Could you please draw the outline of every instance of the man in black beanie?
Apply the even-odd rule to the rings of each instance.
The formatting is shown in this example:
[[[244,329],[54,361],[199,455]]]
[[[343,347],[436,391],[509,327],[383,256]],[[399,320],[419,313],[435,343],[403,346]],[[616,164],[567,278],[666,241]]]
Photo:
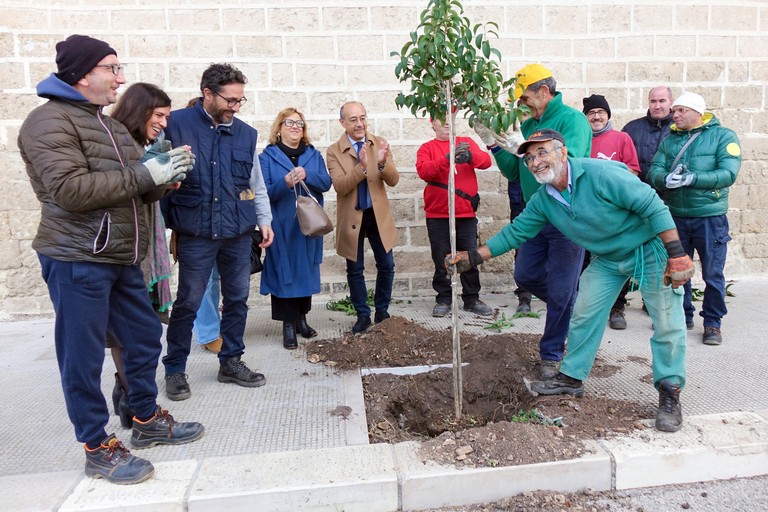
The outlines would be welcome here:
[[[72,86],[87,74],[106,56],[113,55],[117,58],[117,52],[105,42],[83,35],[73,35],[56,44],[57,55],[56,62],[58,69],[57,78]]]
[[[205,431],[200,423],[179,423],[157,404],[156,368],[161,350],[162,326],[150,303],[140,264],[147,251],[150,235],[141,207],[160,198],[168,185],[184,179],[195,162],[189,148],[180,148],[140,163],[141,154],[125,126],[102,114],[102,108],[116,101],[117,89],[126,81],[115,50],[103,41],[76,34],[56,45],[58,71],[37,84],[37,94],[50,100],[32,111],[19,131],[18,145],[35,193],[42,206],[40,223],[32,246],[37,253],[56,315],[55,344],[67,410],[78,440],[85,445],[86,458],[85,475],[121,484],[139,483],[153,475],[152,463],[132,455],[115,436],[104,431],[110,415],[100,384],[107,327],[123,344],[124,367],[129,386],[129,405],[135,413],[131,443],[136,449],[162,444],[181,444],[199,439]]]

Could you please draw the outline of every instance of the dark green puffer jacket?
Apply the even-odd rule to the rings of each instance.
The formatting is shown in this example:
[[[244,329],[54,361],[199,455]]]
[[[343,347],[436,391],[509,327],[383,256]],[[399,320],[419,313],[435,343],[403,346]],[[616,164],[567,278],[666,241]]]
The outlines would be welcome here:
[[[673,216],[684,217],[706,217],[727,214],[729,188],[735,181],[741,165],[741,150],[738,138],[733,131],[720,125],[719,121],[712,113],[705,113],[703,117],[704,124],[690,131],[681,131],[673,124],[669,135],[662,142],[653,160],[646,180],[656,189],[663,192],[663,197]],[[702,132],[685,151],[679,160],[695,177],[690,186],[671,189],[666,188],[666,178],[672,170],[672,165],[681,149],[696,132]]]

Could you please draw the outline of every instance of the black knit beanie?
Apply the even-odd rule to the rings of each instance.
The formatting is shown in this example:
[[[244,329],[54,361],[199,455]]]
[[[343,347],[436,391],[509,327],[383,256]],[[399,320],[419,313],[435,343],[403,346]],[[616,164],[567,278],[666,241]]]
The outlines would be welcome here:
[[[609,120],[611,117],[611,111],[608,103],[605,97],[601,95],[594,94],[588,97],[583,98],[583,113],[585,114],[591,110],[600,108],[604,109],[607,113]]]
[[[96,66],[107,55],[117,55],[116,51],[105,42],[83,35],[71,35],[67,39],[56,44],[57,53],[56,58],[58,69],[56,76],[67,84],[72,85],[82,78]]]

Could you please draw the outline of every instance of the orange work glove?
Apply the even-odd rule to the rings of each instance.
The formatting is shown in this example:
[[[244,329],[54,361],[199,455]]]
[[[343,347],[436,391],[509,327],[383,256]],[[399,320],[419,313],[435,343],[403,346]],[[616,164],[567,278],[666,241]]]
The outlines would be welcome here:
[[[671,284],[674,289],[685,284],[694,274],[694,265],[691,259],[688,255],[684,255],[673,258],[669,258],[664,275],[664,284],[669,285]]]

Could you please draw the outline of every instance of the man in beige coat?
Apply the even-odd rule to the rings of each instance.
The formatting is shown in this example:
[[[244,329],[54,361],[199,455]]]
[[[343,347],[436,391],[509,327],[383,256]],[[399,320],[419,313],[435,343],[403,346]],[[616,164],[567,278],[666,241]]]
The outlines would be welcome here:
[[[337,196],[336,248],[338,254],[346,259],[346,269],[351,301],[357,313],[357,320],[351,331],[356,334],[364,332],[371,326],[370,307],[366,304],[367,292],[364,274],[364,237],[368,238],[376,262],[377,274],[374,298],[375,314],[374,319],[377,323],[389,318],[388,310],[394,278],[394,261],[392,249],[398,238],[385,186],[395,187],[399,179],[399,174],[391,156],[389,144],[383,139],[367,132],[367,112],[361,103],[352,101],[344,104],[340,110],[340,123],[346,132],[327,151],[327,165]]]

